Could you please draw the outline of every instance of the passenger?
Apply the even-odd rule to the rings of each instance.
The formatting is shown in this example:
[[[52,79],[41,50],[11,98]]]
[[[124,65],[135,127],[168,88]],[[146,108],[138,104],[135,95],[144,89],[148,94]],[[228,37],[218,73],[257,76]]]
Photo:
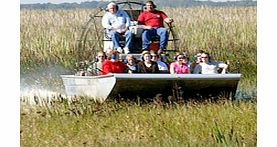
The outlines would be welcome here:
[[[138,73],[159,73],[159,71],[158,64],[156,62],[152,61],[151,60],[151,56],[149,51],[143,51],[142,54],[142,61],[138,63]]]
[[[196,66],[193,72],[193,73],[198,74],[218,74],[218,68],[221,68],[222,69],[221,74],[225,74],[228,67],[228,65],[224,63],[212,61],[210,61],[210,57],[208,53],[203,53],[202,52],[201,57],[202,62],[197,65]]]
[[[151,36],[159,36],[160,38],[160,43],[159,47],[158,54],[161,54],[166,47],[168,40],[168,32],[166,28],[165,28],[163,24],[164,20],[167,23],[172,23],[173,21],[173,19],[168,17],[163,11],[160,11],[155,9],[156,7],[153,1],[148,1],[144,4],[146,5],[146,10],[139,15],[138,18],[138,24],[143,26],[144,32],[143,30],[142,37],[142,48],[145,49],[149,49],[151,38]]]
[[[186,74],[190,73],[190,70],[187,63],[187,59],[185,55],[182,53],[179,52],[175,55],[174,60],[175,58],[175,62],[172,62],[170,65],[170,73],[173,74]]]
[[[100,50],[97,54],[95,62],[94,62],[90,65],[89,66],[87,70],[88,71],[88,75],[100,75],[102,71],[102,65],[105,60],[106,60],[106,56],[105,52],[101,51]]]
[[[126,56],[127,61],[128,71],[128,73],[132,74],[130,73],[137,73],[138,68],[137,67],[136,59],[133,55],[129,54]]]
[[[195,56],[194,54],[194,58],[193,61],[190,66],[190,72],[193,73],[193,71],[197,64],[198,65],[201,61],[202,63],[201,58],[201,54],[205,52],[202,50],[200,50]]]
[[[165,62],[161,61],[160,55],[159,55],[153,50],[150,51],[151,56],[151,60],[157,63],[158,65],[158,66],[160,73],[169,73],[168,66]]]
[[[102,65],[102,74],[105,75],[103,74],[116,73],[122,73],[128,69],[127,65],[120,61],[119,60],[119,53],[115,50],[113,50],[106,60],[104,62]]]
[[[124,35],[125,37],[125,42],[124,53],[126,54],[130,53],[129,52],[131,40],[131,31],[129,30],[130,22],[130,18],[128,14],[124,11],[122,10],[118,10],[118,6],[113,2],[112,2],[107,5],[108,12],[103,16],[102,21],[102,25],[107,31],[108,35],[110,35],[113,43],[113,49],[115,49],[120,53],[122,53],[122,49],[119,42],[120,40],[120,35]]]

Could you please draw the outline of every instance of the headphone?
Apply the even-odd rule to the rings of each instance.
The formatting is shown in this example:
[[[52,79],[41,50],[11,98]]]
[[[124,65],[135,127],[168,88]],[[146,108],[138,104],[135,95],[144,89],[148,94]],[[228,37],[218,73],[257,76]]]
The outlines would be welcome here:
[[[116,54],[112,54],[111,56],[112,57],[110,58],[115,60],[116,58]]]
[[[154,2],[150,0],[151,1],[147,1],[144,5],[144,9],[146,9],[146,5],[147,3],[151,3],[152,4],[154,9],[158,7],[154,4]]]
[[[181,52],[178,52],[173,56],[174,60],[177,60],[177,57],[181,55],[185,57],[183,58],[186,58],[185,54]]]
[[[107,5],[106,10],[107,12],[109,8],[109,6],[115,5],[116,10],[119,10],[119,6],[114,2],[111,2]]]
[[[146,54],[150,54],[150,58],[152,58],[151,53],[150,52],[146,50],[147,51],[143,51],[141,54],[141,60],[144,61],[144,55]]]

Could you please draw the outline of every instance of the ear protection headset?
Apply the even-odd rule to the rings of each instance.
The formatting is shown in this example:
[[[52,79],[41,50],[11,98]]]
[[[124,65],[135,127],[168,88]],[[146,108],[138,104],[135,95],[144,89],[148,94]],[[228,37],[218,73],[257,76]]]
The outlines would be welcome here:
[[[142,61],[144,61],[144,55],[142,55],[141,58]],[[152,59],[152,55],[150,55],[150,59]]]
[[[109,6],[114,5],[115,5],[116,10],[119,10],[119,6],[114,2],[111,2],[107,5],[106,10],[107,12],[109,8]]]
[[[152,57],[149,51],[143,51],[141,56],[141,60],[144,61],[144,55],[146,54],[150,54],[150,58],[152,58]]]
[[[174,60],[177,60],[177,56],[175,55],[173,56]]]
[[[174,60],[177,60],[177,58],[179,55],[183,55],[184,57],[186,56],[182,53],[178,52],[179,53],[175,53],[177,54],[173,56]]]
[[[112,54],[111,56],[112,57],[110,58],[115,60],[116,58],[116,54]]]

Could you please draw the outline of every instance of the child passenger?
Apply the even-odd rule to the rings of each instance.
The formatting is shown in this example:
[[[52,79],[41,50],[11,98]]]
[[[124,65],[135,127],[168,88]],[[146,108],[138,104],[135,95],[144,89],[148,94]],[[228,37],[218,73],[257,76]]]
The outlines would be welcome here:
[[[132,74],[130,73],[137,73],[138,67],[137,69],[136,59],[133,55],[129,54],[126,56],[127,61],[128,71],[128,73]]]

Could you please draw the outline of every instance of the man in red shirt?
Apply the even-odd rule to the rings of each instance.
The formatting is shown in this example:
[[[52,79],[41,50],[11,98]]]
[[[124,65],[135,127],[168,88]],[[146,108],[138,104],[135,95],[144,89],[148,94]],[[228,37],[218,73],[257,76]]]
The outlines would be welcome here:
[[[139,25],[143,25],[143,28],[144,30],[142,34],[142,48],[145,49],[149,49],[150,42],[151,36],[160,36],[160,43],[158,53],[160,54],[166,47],[168,40],[168,34],[167,29],[163,26],[163,22],[169,23],[173,22],[173,19],[168,17],[163,11],[156,10],[155,7],[156,7],[153,1],[147,1],[146,4],[146,10],[139,15],[138,19],[138,23]]]
[[[102,75],[108,74],[111,73],[122,73],[126,71],[127,71],[128,68],[126,64],[120,61],[119,60],[119,53],[115,50],[113,50],[110,54],[108,58],[108,60],[105,60],[102,65]]]

